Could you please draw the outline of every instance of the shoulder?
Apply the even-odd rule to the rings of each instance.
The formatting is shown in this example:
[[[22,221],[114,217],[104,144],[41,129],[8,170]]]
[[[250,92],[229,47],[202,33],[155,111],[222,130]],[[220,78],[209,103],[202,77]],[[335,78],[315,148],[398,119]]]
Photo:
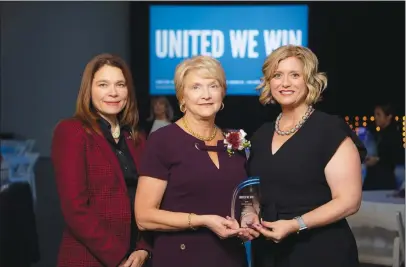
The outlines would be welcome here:
[[[320,136],[328,139],[332,138],[336,136],[340,138],[347,136],[351,136],[353,131],[351,129],[344,119],[339,116],[320,111],[315,109],[314,114],[314,119],[311,123],[315,129],[316,127],[318,132],[322,135]]]
[[[73,153],[83,150],[86,142],[86,137],[87,133],[81,121],[77,119],[73,118],[69,118],[60,121],[56,126],[53,132],[52,142],[51,149],[51,153],[53,158],[58,158],[59,156],[64,157]]]
[[[366,155],[366,150],[364,145],[357,135],[349,126],[344,119],[338,116],[325,113],[326,112],[317,111],[315,121],[318,126],[321,133],[322,138],[320,140],[322,148],[325,152],[326,156],[326,159],[330,159],[341,145],[346,138],[350,139],[357,149],[362,161]]]
[[[84,135],[86,132],[83,123],[79,120],[75,118],[67,118],[69,119],[64,119],[58,122],[54,130],[54,136],[57,135]]]
[[[173,123],[163,127],[162,127],[151,133],[149,139],[157,139],[166,138],[168,141],[168,138],[173,138],[179,136],[179,134],[176,128],[177,127],[179,127]]]
[[[254,142],[263,140],[265,138],[269,138],[270,134],[272,134],[274,130],[274,122],[266,122],[255,131],[251,138],[251,141]]]
[[[179,129],[176,128],[180,126],[178,126],[174,124],[170,124],[155,131],[150,134],[146,142],[147,147],[156,147],[156,148],[160,147],[161,149],[165,147],[171,147],[173,143],[174,145],[179,142],[181,141],[182,137],[180,133]]]
[[[345,132],[351,131],[350,127],[348,125],[345,121],[344,119],[337,115],[333,115],[328,113],[317,110],[316,110],[314,116],[315,114],[315,119],[317,126],[323,128],[321,129],[328,132],[331,131],[338,130],[347,131]]]
[[[315,110],[315,115],[317,120],[325,122],[332,122],[343,121],[345,120],[341,118],[337,115],[330,114],[319,110]]]

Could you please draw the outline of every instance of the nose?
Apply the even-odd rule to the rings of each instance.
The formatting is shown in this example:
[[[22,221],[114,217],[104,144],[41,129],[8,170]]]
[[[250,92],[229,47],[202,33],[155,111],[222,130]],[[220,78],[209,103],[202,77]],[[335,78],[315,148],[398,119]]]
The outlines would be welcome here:
[[[119,96],[118,95],[118,91],[117,89],[113,84],[110,88],[109,95],[113,97]]]
[[[282,85],[282,86],[286,88],[289,87],[290,87],[291,83],[289,78],[290,77],[286,76],[283,78]]]
[[[208,100],[206,99],[210,99],[211,97],[211,92],[210,88],[206,87],[205,87],[202,93],[202,98]]]

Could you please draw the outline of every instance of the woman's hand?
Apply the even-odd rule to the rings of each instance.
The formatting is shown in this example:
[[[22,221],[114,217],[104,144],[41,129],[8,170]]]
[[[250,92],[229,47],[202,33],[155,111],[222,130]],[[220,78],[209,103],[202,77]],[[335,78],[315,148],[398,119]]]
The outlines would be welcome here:
[[[259,224],[259,219],[258,215],[253,212],[248,212],[241,217],[241,225],[242,231],[237,235],[244,241],[249,241],[259,237],[260,233],[252,227],[255,224]]]
[[[231,237],[236,236],[241,230],[237,221],[234,219],[228,217],[229,219],[221,217],[222,216],[212,215],[202,215],[200,218],[203,220],[202,225],[203,225],[212,231],[218,236],[222,239],[225,239]]]
[[[275,243],[279,243],[281,241],[289,235],[299,230],[299,226],[298,222],[294,219],[292,220],[279,220],[274,222],[270,222],[262,221],[262,224],[254,224],[253,227],[255,229],[263,235],[268,239],[274,241]]]
[[[379,157],[371,156],[367,157],[366,157],[365,161],[365,165],[369,167],[371,167],[377,164],[379,160]]]
[[[138,250],[131,253],[127,260],[123,261],[123,263],[118,267],[140,267],[143,265],[146,260],[148,256],[148,252],[144,250]]]

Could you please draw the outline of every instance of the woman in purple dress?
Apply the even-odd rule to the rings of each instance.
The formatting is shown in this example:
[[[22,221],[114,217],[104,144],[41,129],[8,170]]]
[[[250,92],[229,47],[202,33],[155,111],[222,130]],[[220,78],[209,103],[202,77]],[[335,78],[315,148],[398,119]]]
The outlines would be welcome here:
[[[179,267],[243,267],[247,265],[246,253],[242,239],[252,236],[247,232],[254,230],[240,229],[237,221],[230,218],[231,199],[234,188],[247,177],[245,169],[246,157],[241,153],[234,153],[231,157],[227,152],[222,131],[214,124],[216,113],[224,107],[223,100],[226,90],[225,74],[219,62],[211,57],[199,56],[183,61],[177,68],[174,79],[177,97],[184,116],[175,123],[160,129],[150,135],[139,170],[140,174],[135,203],[136,220],[140,229],[153,232],[153,247],[152,267],[174,266]]]

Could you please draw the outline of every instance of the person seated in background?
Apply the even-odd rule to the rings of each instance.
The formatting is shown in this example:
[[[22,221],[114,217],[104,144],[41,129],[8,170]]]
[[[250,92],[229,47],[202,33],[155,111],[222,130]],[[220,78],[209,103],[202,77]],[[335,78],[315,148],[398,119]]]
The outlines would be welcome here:
[[[147,121],[145,129],[147,136],[158,129],[168,125],[172,123],[174,116],[174,112],[172,107],[170,103],[166,97],[162,96],[158,96],[151,99],[151,103],[150,114],[149,118],[145,121]]]
[[[365,163],[367,167],[367,173],[362,190],[396,190],[395,167],[399,164],[405,165],[405,157],[401,134],[396,125],[394,118],[394,111],[390,104],[384,104],[382,105],[376,105],[374,113],[376,124],[380,129],[375,139],[377,144],[377,156],[367,156]]]

